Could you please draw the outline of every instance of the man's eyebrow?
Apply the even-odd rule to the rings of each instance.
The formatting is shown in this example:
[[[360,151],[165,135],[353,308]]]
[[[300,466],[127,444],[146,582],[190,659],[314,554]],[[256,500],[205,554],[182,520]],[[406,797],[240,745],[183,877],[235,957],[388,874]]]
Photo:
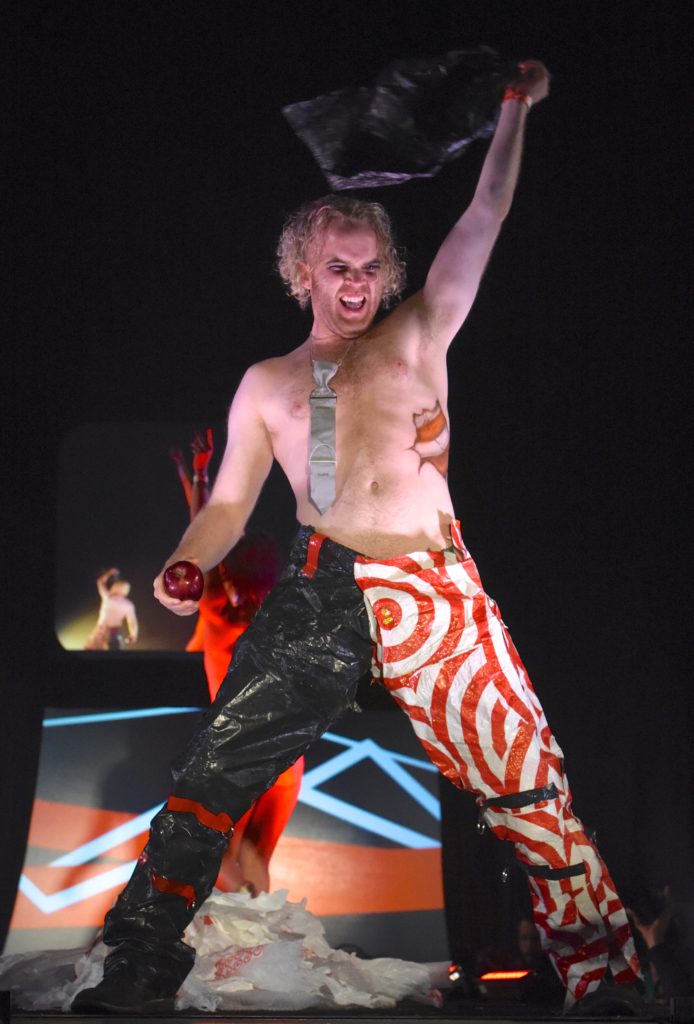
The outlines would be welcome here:
[[[329,256],[324,258],[324,262],[327,264],[334,263],[345,264],[350,263],[348,259],[338,256]],[[382,261],[380,257],[375,257],[375,258],[365,261],[363,265],[368,266],[381,265]]]

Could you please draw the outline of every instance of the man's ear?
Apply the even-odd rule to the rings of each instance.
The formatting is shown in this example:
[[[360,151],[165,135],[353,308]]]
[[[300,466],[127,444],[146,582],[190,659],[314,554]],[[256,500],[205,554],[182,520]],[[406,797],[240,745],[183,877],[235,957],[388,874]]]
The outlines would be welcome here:
[[[300,262],[298,267],[299,271],[299,279],[302,287],[311,292],[311,269],[308,264],[304,262]]]

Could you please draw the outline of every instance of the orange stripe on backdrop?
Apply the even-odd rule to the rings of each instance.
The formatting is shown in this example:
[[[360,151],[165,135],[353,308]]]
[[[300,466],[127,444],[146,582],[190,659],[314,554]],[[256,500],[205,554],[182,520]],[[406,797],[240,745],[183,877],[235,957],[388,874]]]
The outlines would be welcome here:
[[[103,921],[105,913],[109,910],[122,886],[117,886],[49,914],[45,914],[21,892],[18,892],[10,927],[13,931],[17,929],[44,929],[99,926]],[[97,876],[114,867],[115,864],[102,864],[66,867],[28,867],[24,872],[27,878],[46,894],[50,895]]]
[[[306,897],[308,908],[316,915],[360,914],[439,909],[444,905],[439,850],[386,849],[333,843],[312,839],[282,836],[271,861],[271,881],[273,890],[288,889],[290,900],[298,901]],[[30,832],[30,846],[54,850],[72,849],[131,819],[133,815],[36,800]],[[121,888],[115,887],[46,916],[22,893],[18,893],[11,929],[98,926]],[[55,868],[44,866],[26,868],[26,876],[46,894],[54,893],[101,874],[120,862],[133,860],[139,855],[145,837],[141,835],[112,849],[98,864]]]
[[[306,896],[308,909],[316,915],[364,914],[440,909],[444,906],[439,848],[419,850],[382,848],[330,843],[317,840],[291,837],[281,837],[271,863],[272,889],[289,889],[289,899],[297,901]]]
[[[35,799],[28,839],[29,846],[60,851],[72,850],[103,835],[109,831],[132,820],[136,816],[128,813]],[[129,860],[137,858],[144,844],[144,837],[148,829],[148,825],[140,835],[109,850],[109,856],[117,860]]]

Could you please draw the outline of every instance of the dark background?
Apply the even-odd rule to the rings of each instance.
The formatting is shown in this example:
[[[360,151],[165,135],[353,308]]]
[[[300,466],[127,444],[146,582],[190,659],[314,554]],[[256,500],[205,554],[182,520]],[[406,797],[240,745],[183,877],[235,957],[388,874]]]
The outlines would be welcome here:
[[[246,365],[303,341],[308,322],[284,295],[273,270],[273,247],[286,214],[305,199],[328,191],[320,172],[281,116],[281,106],[348,84],[365,84],[387,60],[485,43],[511,58],[540,57],[553,73],[552,97],[531,112],[522,181],[475,306],[451,353],[452,493],[488,589],[497,598],[566,754],[578,812],[598,830],[602,849],[622,889],[670,881],[679,897],[691,895],[693,842],[690,678],[686,662],[689,616],[688,424],[692,327],[688,148],[691,143],[691,9],[689,3],[507,2],[312,4],[96,0],[56,3],[29,2],[18,7],[13,41],[18,67],[11,250],[16,257],[16,330],[7,389],[6,503],[12,524],[5,536],[5,710],[2,716],[1,874],[11,892],[21,864],[43,706],[101,706],[196,702],[201,668],[185,658],[140,655],[98,660],[61,651],[52,634],[60,442],[71,429],[93,421],[219,423]],[[481,142],[434,180],[364,193],[387,204],[409,253],[410,281],[417,288],[442,237],[468,203],[486,146]],[[127,533],[137,536],[162,512],[132,495]],[[473,853],[459,846],[463,875],[480,888]],[[277,483],[277,517],[290,532],[291,505]],[[153,576],[171,547],[163,542],[150,556]]]

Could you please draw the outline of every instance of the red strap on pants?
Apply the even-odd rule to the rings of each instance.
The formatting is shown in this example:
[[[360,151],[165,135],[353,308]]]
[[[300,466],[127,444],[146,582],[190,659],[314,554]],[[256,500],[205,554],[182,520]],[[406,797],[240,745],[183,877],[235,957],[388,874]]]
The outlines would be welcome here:
[[[233,827],[234,821],[225,813],[214,814],[198,802],[175,796],[170,795],[167,802],[167,809],[176,812],[188,812],[194,814],[198,821],[205,826],[224,834],[228,833]]]
[[[162,893],[177,895],[185,899],[188,910],[195,905],[197,899],[197,895],[194,888],[189,884],[177,882],[169,879],[155,871],[152,867],[148,867],[149,874],[153,885],[156,890]],[[147,852],[143,851],[138,860],[141,865],[148,865],[149,859]]]
[[[309,578],[313,577],[318,567],[318,561],[320,550],[326,538],[323,534],[313,533],[309,539],[308,544],[306,562],[302,569],[302,573]]]

